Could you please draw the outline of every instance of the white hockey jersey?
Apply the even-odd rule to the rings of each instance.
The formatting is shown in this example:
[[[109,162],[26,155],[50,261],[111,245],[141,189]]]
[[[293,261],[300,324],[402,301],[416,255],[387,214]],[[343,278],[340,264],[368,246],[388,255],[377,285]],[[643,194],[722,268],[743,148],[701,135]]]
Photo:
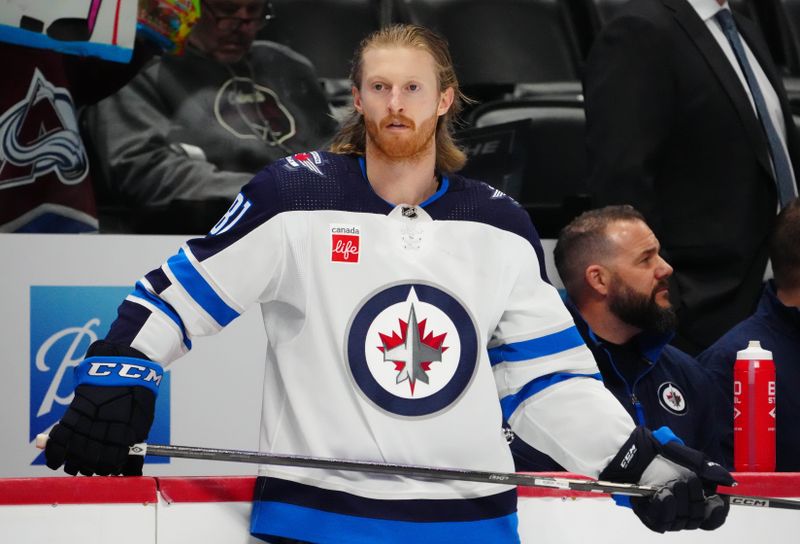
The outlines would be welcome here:
[[[629,416],[599,380],[599,371],[555,289],[544,280],[542,246],[526,212],[507,196],[485,184],[458,176],[444,177],[436,194],[419,206],[393,205],[379,198],[367,181],[363,159],[319,152],[294,155],[267,167],[244,188],[229,210],[207,237],[191,240],[161,267],[147,274],[124,303],[106,339],[138,349],[153,360],[166,365],[189,350],[193,337],[217,332],[255,302],[261,305],[268,341],[261,439],[263,451],[336,458],[493,471],[513,471],[513,462],[501,428],[505,419],[518,435],[572,470],[597,477],[635,427]],[[366,543],[423,542],[517,542],[516,491],[508,486],[470,482],[438,481],[328,470],[265,466],[260,469],[252,518],[252,533],[316,542]]]

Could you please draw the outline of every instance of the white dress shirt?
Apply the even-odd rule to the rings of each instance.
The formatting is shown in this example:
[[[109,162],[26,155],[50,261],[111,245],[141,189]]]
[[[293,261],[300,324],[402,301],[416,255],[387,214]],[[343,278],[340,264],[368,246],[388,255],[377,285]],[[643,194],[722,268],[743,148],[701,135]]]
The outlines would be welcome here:
[[[757,116],[756,107],[748,83],[732,48],[720,25],[714,17],[717,12],[723,9],[730,9],[727,0],[722,6],[715,0],[687,0],[703,21],[722,50],[738,77],[750,101],[752,107]],[[764,97],[771,120],[778,133],[784,148],[789,156],[786,142],[787,136],[786,125],[778,96],[776,92],[749,46],[746,40],[742,37],[742,43],[748,60],[752,68],[759,86]],[[795,177],[793,167],[790,162],[793,180]]]

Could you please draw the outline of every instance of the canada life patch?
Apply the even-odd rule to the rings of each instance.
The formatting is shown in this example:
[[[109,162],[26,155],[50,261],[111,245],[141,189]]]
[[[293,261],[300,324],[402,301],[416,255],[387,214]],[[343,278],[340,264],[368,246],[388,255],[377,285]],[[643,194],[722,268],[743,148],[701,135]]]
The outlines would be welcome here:
[[[331,262],[356,263],[359,261],[360,247],[360,230],[358,226],[354,225],[348,225],[335,224],[330,225],[331,245]]]
[[[358,389],[370,402],[383,411],[402,416],[425,416],[446,409],[459,399],[473,378],[477,366],[478,350],[478,335],[474,320],[461,302],[438,286],[422,283],[403,283],[383,288],[372,294],[355,312],[346,333],[346,358],[352,377]]]

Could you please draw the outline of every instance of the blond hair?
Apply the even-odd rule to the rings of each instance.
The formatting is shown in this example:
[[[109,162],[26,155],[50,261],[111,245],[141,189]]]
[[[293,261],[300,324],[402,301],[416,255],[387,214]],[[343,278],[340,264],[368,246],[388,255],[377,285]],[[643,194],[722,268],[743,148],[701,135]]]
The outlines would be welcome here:
[[[436,143],[436,168],[438,172],[451,173],[460,170],[466,163],[466,154],[456,143],[453,137],[457,117],[463,106],[469,99],[461,92],[446,40],[431,30],[421,26],[406,24],[396,24],[381,29],[370,34],[359,44],[352,62],[350,80],[357,89],[361,88],[363,72],[363,57],[367,49],[385,47],[404,47],[420,49],[429,53],[435,61],[440,92],[453,87],[454,95],[453,104],[446,113],[438,118],[435,137]],[[354,109],[347,116],[338,132],[333,139],[329,149],[334,153],[364,155],[366,147],[366,129],[363,116]]]

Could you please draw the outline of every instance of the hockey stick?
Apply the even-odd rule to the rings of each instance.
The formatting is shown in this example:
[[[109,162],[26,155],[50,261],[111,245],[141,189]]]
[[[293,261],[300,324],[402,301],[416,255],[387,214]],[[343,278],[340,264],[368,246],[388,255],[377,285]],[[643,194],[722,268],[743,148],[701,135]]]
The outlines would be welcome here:
[[[227,461],[335,470],[355,471],[421,478],[468,481],[588,492],[645,497],[653,495],[657,490],[653,487],[613,482],[540,476],[533,474],[494,472],[362,461],[354,461],[283,454],[199,447],[139,443],[130,447],[129,455],[168,457],[220,461]],[[800,501],[728,494],[731,504],[769,508],[800,509]],[[49,437],[47,434],[38,434],[35,447],[43,449]]]

